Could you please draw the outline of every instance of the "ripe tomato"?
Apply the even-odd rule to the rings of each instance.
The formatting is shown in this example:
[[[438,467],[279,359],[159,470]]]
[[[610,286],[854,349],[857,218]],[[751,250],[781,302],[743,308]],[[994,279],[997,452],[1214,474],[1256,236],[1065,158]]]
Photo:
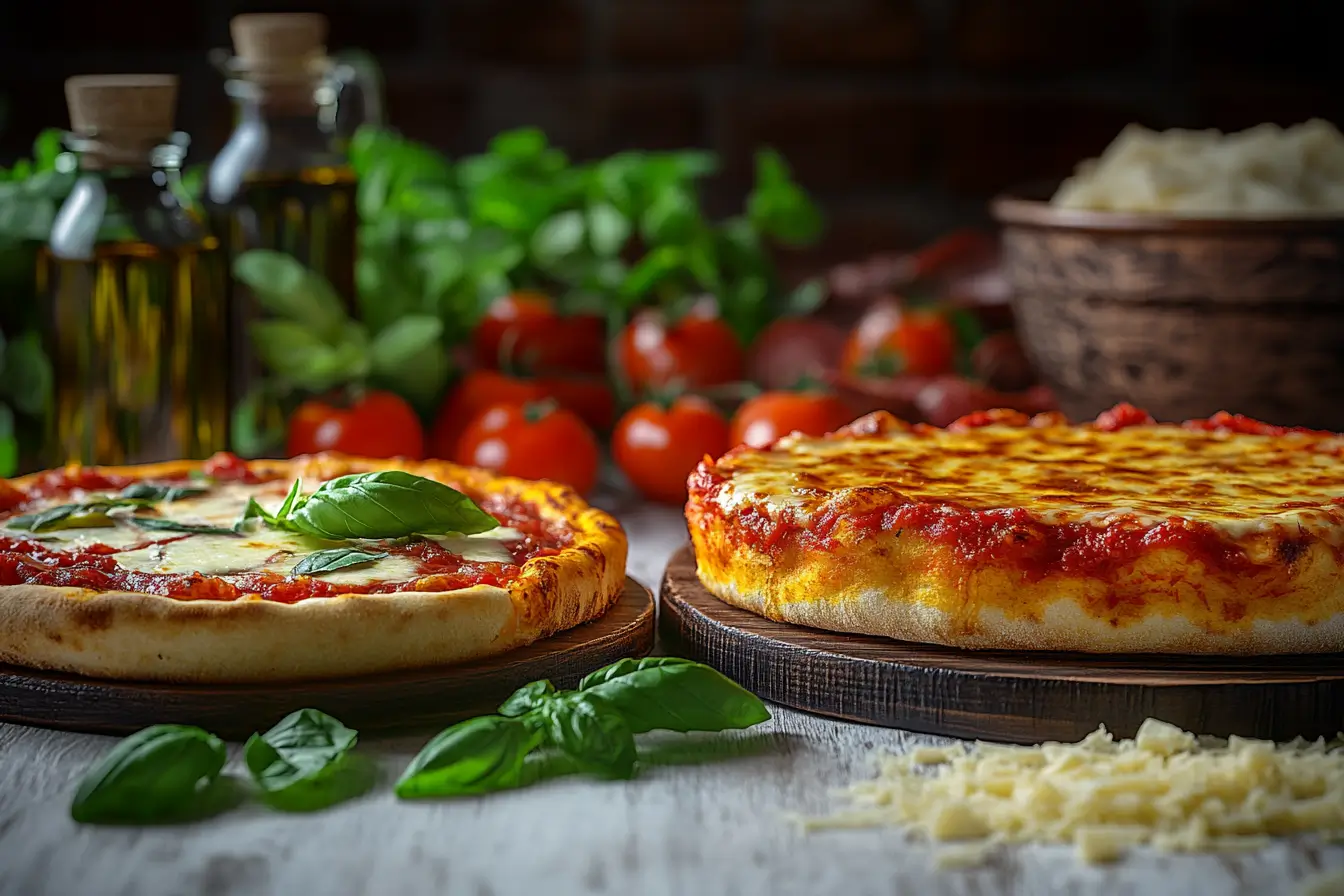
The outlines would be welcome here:
[[[554,399],[562,407],[573,412],[597,432],[607,432],[611,427],[616,413],[616,401],[610,385],[604,377],[588,376],[575,376],[555,377],[538,377],[535,382],[542,395]]]
[[[333,404],[316,398],[302,403],[290,417],[286,452],[291,456],[327,451],[334,451],[356,456],[375,458],[405,457],[419,460],[424,454],[424,436],[420,421],[409,404],[393,393],[373,390],[365,392],[348,404]]]
[[[945,316],[935,311],[913,309],[904,311],[893,302],[885,302],[874,306],[851,332],[842,357],[842,368],[849,373],[861,375],[894,375],[902,373],[929,376],[945,373],[953,369],[957,346],[956,332]]]
[[[569,485],[582,494],[590,491],[596,482],[600,457],[596,437],[576,414],[558,407],[552,400],[525,404],[496,404],[486,409],[470,423],[461,437],[455,458],[458,463],[486,468],[507,475],[530,479],[545,479]]]
[[[448,395],[438,412],[430,436],[430,449],[434,457],[448,459],[454,458],[460,437],[468,425],[487,408],[496,404],[520,404],[545,398],[542,388],[534,381],[524,380],[491,370],[478,370],[467,373]]]
[[[536,374],[569,373],[600,374],[606,370],[605,322],[596,315],[560,316],[549,297],[539,293],[520,291],[498,298],[492,303],[473,334],[473,353],[477,365],[485,370],[516,366]]]
[[[617,464],[640,492],[649,499],[666,503],[684,503],[687,493],[687,478],[706,454],[717,458],[730,448],[729,424],[709,401],[695,396],[680,396],[667,409],[654,402],[641,403],[626,413],[618,423],[612,437],[612,452]]]
[[[617,338],[617,360],[632,389],[638,392],[679,380],[686,388],[704,388],[742,379],[744,367],[744,352],[730,328],[710,310],[701,307],[669,326],[662,312],[652,309],[640,312],[629,322]]]
[[[813,436],[823,435],[851,422],[855,418],[849,405],[838,397],[829,393],[806,391],[800,392],[779,391],[762,393],[744,402],[733,417],[731,428],[731,440],[734,445],[745,443],[754,447],[765,447],[781,437],[796,431]]]

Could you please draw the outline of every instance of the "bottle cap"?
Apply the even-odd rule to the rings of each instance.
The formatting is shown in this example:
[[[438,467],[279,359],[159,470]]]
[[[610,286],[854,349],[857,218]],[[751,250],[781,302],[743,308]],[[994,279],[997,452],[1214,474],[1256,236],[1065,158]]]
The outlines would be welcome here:
[[[178,82],[176,75],[89,75],[70,77],[64,84],[73,133],[91,142],[83,157],[84,168],[97,168],[109,164],[145,163],[151,149],[163,142],[174,130]]]
[[[273,75],[310,73],[314,64],[326,58],[327,17],[317,13],[277,13],[273,14],[242,14],[231,19],[230,28],[235,54],[234,64],[242,71],[250,74]]]

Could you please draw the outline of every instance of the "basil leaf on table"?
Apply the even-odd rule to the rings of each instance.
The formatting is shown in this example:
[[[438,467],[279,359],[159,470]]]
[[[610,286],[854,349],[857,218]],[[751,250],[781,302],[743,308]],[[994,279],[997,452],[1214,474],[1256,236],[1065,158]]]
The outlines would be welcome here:
[[[294,567],[291,574],[314,576],[332,572],[345,568],[374,562],[390,556],[387,552],[368,552],[350,548],[335,548],[315,552],[305,557]]]
[[[244,747],[244,759],[251,776],[270,802],[281,808],[293,811],[309,811],[326,807],[364,792],[372,783],[372,777],[363,773],[350,752],[357,742],[357,733],[334,718],[316,709],[302,709],[288,715],[264,734],[253,734]]]
[[[655,730],[688,731],[715,731],[749,727],[769,719],[770,714],[760,699],[709,666],[674,657],[651,657],[642,659],[623,659],[584,678],[578,691],[601,697],[625,718],[634,733]]]
[[[236,529],[203,524],[192,524],[158,517],[128,516],[127,520],[140,528],[153,531],[160,531],[179,532],[191,534],[202,534],[236,536],[240,534]]]
[[[226,761],[225,747],[220,739],[198,727],[178,725],[154,725],[124,739],[84,776],[71,805],[71,816],[75,821],[88,823],[165,821],[187,817],[199,803],[206,790],[218,777]]]
[[[549,701],[540,711],[546,719],[546,733],[548,741],[572,759],[581,769],[604,777],[628,779],[634,776],[637,757],[633,731],[619,710],[594,692],[570,692]]]
[[[191,486],[168,486],[149,483],[136,483],[128,486],[119,493],[120,498],[141,500],[151,502],[171,502],[184,498],[206,494],[207,488]]]
[[[281,520],[304,533],[332,540],[359,538],[394,538],[417,534],[459,533],[467,536],[497,528],[498,522],[465,495],[439,482],[398,470],[371,473],[347,475],[324,483],[313,493],[301,501]]]
[[[544,733],[523,720],[494,716],[484,716],[457,724],[440,733],[414,758],[396,785],[395,794],[402,798],[444,797],[479,794],[516,787],[522,783],[526,757],[544,741]]]
[[[540,680],[529,683],[520,688],[499,707],[499,714],[506,717],[519,717],[546,704],[556,692],[552,683],[548,680]]]

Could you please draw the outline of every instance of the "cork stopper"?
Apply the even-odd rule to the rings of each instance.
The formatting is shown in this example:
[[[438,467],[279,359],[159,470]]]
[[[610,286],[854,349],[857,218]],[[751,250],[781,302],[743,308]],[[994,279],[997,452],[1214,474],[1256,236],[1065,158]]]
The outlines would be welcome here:
[[[299,75],[311,72],[314,65],[325,58],[328,21],[324,15],[316,13],[279,13],[275,14],[244,14],[233,17],[230,24],[237,68],[252,75],[268,76]]]
[[[178,79],[175,75],[88,75],[71,77],[64,84],[73,133],[91,143],[83,158],[84,167],[96,168],[106,164],[144,163],[151,149],[165,140],[174,129]]]

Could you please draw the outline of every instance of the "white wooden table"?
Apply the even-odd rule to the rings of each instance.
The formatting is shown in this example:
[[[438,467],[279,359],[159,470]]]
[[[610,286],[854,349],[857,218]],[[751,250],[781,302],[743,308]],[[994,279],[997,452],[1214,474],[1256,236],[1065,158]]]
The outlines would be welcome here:
[[[163,894],[275,896],[378,894],[464,896],[599,894],[651,896],[662,894],[769,896],[840,893],[849,896],[948,894],[1114,894],[1212,896],[1298,892],[1300,881],[1325,869],[1344,868],[1344,847],[1285,841],[1254,855],[1171,857],[1142,852],[1115,866],[1097,870],[1076,863],[1068,847],[1028,848],[1007,852],[981,870],[933,871],[932,849],[893,830],[851,830],[802,835],[786,820],[787,813],[820,814],[835,806],[831,790],[868,773],[867,757],[878,745],[898,748],[939,739],[811,717],[775,707],[773,722],[736,736],[724,736],[724,760],[706,765],[654,765],[630,783],[561,778],[525,790],[457,801],[418,803],[396,802],[388,785],[427,738],[363,739],[360,748],[379,757],[384,783],[365,797],[314,815],[283,815],[252,804],[195,825],[153,828],[78,827],[68,817],[69,798],[82,771],[115,741],[111,738],[0,725],[0,894],[19,896],[159,896]],[[626,505],[617,507],[632,541],[631,573],[645,583],[658,583],[664,560],[685,535],[677,512]]]

